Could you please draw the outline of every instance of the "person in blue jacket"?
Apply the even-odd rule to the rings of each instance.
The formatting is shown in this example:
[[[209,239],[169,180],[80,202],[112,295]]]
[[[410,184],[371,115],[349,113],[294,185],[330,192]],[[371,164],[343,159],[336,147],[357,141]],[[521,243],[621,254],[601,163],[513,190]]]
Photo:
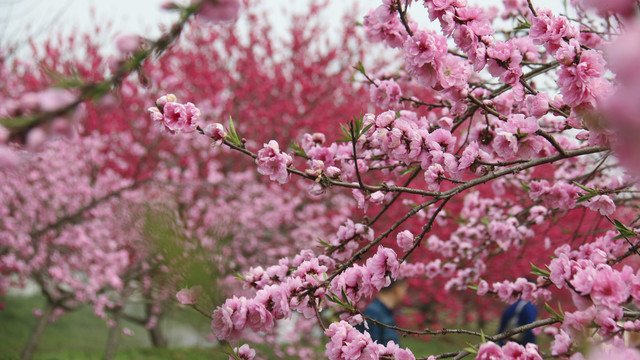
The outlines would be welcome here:
[[[363,314],[367,317],[373,319],[381,323],[392,326],[397,326],[393,310],[401,303],[407,291],[408,285],[406,281],[402,280],[393,282],[387,287],[382,289],[371,303],[364,309]],[[362,332],[368,332],[373,340],[381,344],[386,345],[390,340],[399,345],[399,335],[396,330],[386,327],[378,325],[371,321],[367,321],[368,329],[365,328],[364,324],[359,324],[356,328]]]
[[[499,333],[500,333],[534,322],[537,317],[537,309],[535,305],[529,302],[520,299],[508,307],[507,308],[502,315],[500,325]],[[515,341],[522,345],[526,345],[528,343],[536,344],[536,339],[531,329],[525,332],[515,335],[508,339],[498,341],[501,346],[507,341]]]

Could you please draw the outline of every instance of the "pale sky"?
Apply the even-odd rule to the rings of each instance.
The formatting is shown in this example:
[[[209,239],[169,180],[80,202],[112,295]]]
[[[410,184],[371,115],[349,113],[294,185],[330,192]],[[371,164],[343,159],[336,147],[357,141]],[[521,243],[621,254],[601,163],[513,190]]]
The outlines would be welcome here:
[[[0,49],[10,43],[24,43],[30,36],[40,40],[51,34],[63,33],[67,34],[72,31],[86,32],[91,31],[95,23],[103,24],[112,21],[114,31],[125,33],[133,33],[153,38],[160,36],[159,24],[169,24],[177,19],[177,14],[161,9],[161,5],[168,0],[0,0]],[[261,6],[266,7],[275,30],[284,30],[282,8],[300,12],[310,2],[306,0],[261,0]],[[355,3],[359,4],[360,10],[358,16],[361,19],[369,8],[375,7],[383,2],[380,0],[338,0],[331,3],[328,13],[332,15],[326,20],[330,23],[337,24],[340,18],[339,14],[350,10]],[[414,18],[419,17],[418,22],[423,25],[429,21],[420,1],[416,1],[413,5]],[[555,11],[561,11],[562,1],[557,0],[532,0],[536,6],[550,7]],[[499,5],[502,0],[470,0],[470,2],[485,5]],[[105,34],[104,43],[109,43],[113,40]],[[174,0],[175,2],[184,3],[190,0]],[[92,8],[95,15],[91,16]]]

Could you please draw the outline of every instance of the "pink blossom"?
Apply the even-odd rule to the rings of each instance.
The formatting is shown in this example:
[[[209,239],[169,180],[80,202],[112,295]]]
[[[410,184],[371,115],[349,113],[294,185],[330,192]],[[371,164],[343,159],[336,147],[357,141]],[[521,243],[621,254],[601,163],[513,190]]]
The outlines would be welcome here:
[[[620,277],[618,273],[614,271],[607,265],[599,265],[595,277],[592,289],[591,290],[591,297],[596,304],[600,304],[612,308],[616,307],[626,301],[629,296],[629,289]]]
[[[632,348],[628,348],[621,344],[603,344],[592,349],[587,356],[587,360],[599,360],[603,359],[612,360],[640,360],[640,354],[637,349]]]
[[[475,359],[478,360],[505,360],[507,359],[504,354],[502,350],[498,345],[494,343],[489,341],[489,342],[484,343],[479,347],[478,352]]]
[[[409,73],[417,77],[419,82],[426,87],[431,87],[435,85],[437,80],[437,63],[444,57],[447,52],[446,38],[431,31],[420,31],[415,32],[414,36],[407,38],[403,46],[405,54],[405,59],[408,67]]]
[[[200,3],[202,4],[198,12],[199,17],[205,20],[213,22],[233,22],[237,17],[241,4],[239,0],[192,0],[192,4]]]
[[[333,323],[326,329],[325,333],[330,339],[326,346],[326,350],[325,354],[329,360],[370,360],[377,359],[379,350],[377,344],[372,341],[369,332],[361,333],[346,322],[342,321]]]
[[[608,216],[614,213],[616,209],[616,206],[612,199],[607,195],[597,195],[588,200],[587,206],[593,211],[597,211],[604,216]]]
[[[222,124],[218,123],[208,124],[204,129],[204,134],[208,136],[213,139],[214,143],[212,144],[217,146],[220,145],[227,136],[227,133]]]
[[[161,110],[163,109],[167,102],[177,102],[177,97],[173,94],[166,94],[168,95],[164,95],[157,99],[155,103],[157,107]]]
[[[6,169],[15,168],[19,163],[19,157],[15,151],[8,147],[0,144],[0,169]]]
[[[370,89],[370,95],[371,101],[381,108],[395,108],[399,106],[399,103],[402,96],[402,91],[399,85],[392,79],[388,80],[384,80],[377,83],[377,86],[372,85]]]
[[[241,359],[242,360],[252,360],[255,358],[256,352],[255,350],[251,348],[248,344],[243,344],[242,346],[234,348],[234,353],[236,356],[235,358],[231,356],[230,355],[229,360]]]
[[[325,173],[327,176],[334,179],[339,178],[341,171],[340,169],[334,166],[330,166],[326,168]]]
[[[569,312],[565,312],[564,321],[562,326],[564,330],[568,331],[570,333],[575,332],[580,333],[585,331],[586,327],[591,324],[594,319],[596,315],[596,308],[592,306],[586,309],[581,311]]]
[[[282,184],[287,183],[289,176],[287,169],[292,163],[292,159],[290,155],[280,152],[279,145],[275,140],[271,140],[257,153],[256,163],[258,166],[258,171],[260,174],[269,176],[271,180],[276,181]]]
[[[400,346],[396,344],[392,341],[390,341],[384,346],[383,344],[379,344],[379,350],[378,359],[390,356],[395,360],[415,360],[415,357],[409,348],[405,349],[400,348]]]
[[[148,109],[152,120],[155,122],[162,122],[163,128],[172,133],[178,133],[182,132],[187,133],[193,132],[197,128],[200,117],[200,110],[193,105],[192,103],[182,104],[175,102],[165,102],[167,98],[163,97],[156,102],[160,111],[153,108]],[[158,112],[162,114],[162,119],[158,116]]]
[[[527,353],[524,346],[512,341],[508,341],[502,348],[505,359],[516,360],[529,360],[538,359],[543,360],[536,351]],[[530,354],[532,356],[526,356]]]
[[[116,40],[116,46],[121,53],[125,54],[132,53],[137,50],[140,45],[140,38],[136,35],[129,34],[127,35],[123,35],[119,36]]]
[[[540,181],[534,181],[530,183],[530,192],[529,194],[532,200],[542,200],[543,205],[549,208],[556,209],[563,209],[567,210],[575,207],[579,188],[575,185],[564,182],[556,182],[551,187],[545,179]]]
[[[216,309],[213,313],[211,327],[214,333],[219,340],[235,341],[240,338],[244,330],[247,319],[247,299],[243,297],[239,298],[235,296],[233,298],[227,299],[223,305],[216,308]]]
[[[438,69],[438,82],[445,88],[451,88],[453,87],[462,88],[466,87],[471,73],[470,67],[467,61],[451,54],[446,54],[442,60]]]
[[[482,280],[478,283],[477,290],[477,295],[479,296],[483,296],[487,294],[489,290],[489,285],[487,281],[483,280]]]
[[[247,315],[246,316],[246,325],[254,331],[258,332],[262,331],[268,333],[272,332],[274,325],[274,321],[273,316],[266,308],[262,303],[253,299],[251,299],[246,302]]]
[[[602,76],[604,73],[604,66],[605,62],[602,56],[597,52],[593,50],[588,50],[581,52],[580,61],[577,65],[563,66],[558,70],[558,84],[564,100],[569,106],[576,106],[584,104],[595,106],[597,101],[602,98],[606,97],[610,91],[611,86]]]
[[[404,230],[404,231],[398,233],[397,236],[396,240],[399,247],[404,251],[408,251],[413,247],[414,241],[414,237],[412,233],[408,230]]]
[[[371,282],[378,290],[389,285],[390,281],[387,276],[388,273],[393,278],[397,277],[400,264],[398,262],[396,253],[391,249],[379,246],[377,252],[370,258],[366,262],[366,266],[371,275]]]
[[[439,191],[440,187],[440,184],[443,180],[444,174],[444,170],[440,164],[435,164],[428,167],[424,174],[425,180],[427,184],[429,191]]]
[[[493,147],[497,154],[505,159],[510,159],[514,157],[529,159],[537,156],[542,149],[544,140],[534,133],[540,128],[535,118],[531,117],[526,118],[520,114],[513,114],[505,123],[501,123],[496,132],[496,137],[494,138]]]
[[[395,48],[401,47],[408,35],[403,25],[400,21],[397,16],[389,16],[388,7],[386,9],[384,4],[378,7],[378,8],[370,10],[368,14],[364,16],[363,27],[364,27],[367,39],[372,42],[383,42],[390,47]]]
[[[564,330],[560,330],[560,332],[556,335],[551,345],[551,352],[554,356],[566,353],[568,352],[571,345],[574,342]]]
[[[548,96],[544,93],[539,93],[536,95],[527,95],[525,98],[525,102],[528,115],[536,118],[540,118],[548,112],[549,108],[549,103]]]
[[[195,304],[202,291],[202,286],[198,285],[188,288],[181,289],[176,295],[177,300],[183,305],[188,305]]]

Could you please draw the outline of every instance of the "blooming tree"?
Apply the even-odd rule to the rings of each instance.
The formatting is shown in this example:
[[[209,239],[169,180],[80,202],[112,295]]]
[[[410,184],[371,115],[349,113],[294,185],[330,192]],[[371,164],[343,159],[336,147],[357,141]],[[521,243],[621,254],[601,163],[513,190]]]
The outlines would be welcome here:
[[[528,1],[508,1],[502,12],[489,12],[461,1],[423,1],[431,21],[440,23],[440,32],[421,27],[408,16],[409,1],[386,0],[366,16],[363,25],[370,40],[385,43],[404,61],[403,71],[377,79],[360,62],[356,68],[370,84],[372,98],[391,110],[357,116],[343,128],[342,143],[320,144],[306,136],[294,152],[308,163],[294,168],[292,156],[283,151],[275,139],[253,153],[230,124],[197,129],[200,134],[254,159],[259,173],[283,184],[295,175],[311,181],[310,192],[316,195],[340,186],[352,190],[355,201],[362,210],[378,205],[378,215],[365,222],[350,221],[337,229],[336,237],[326,243],[324,251],[280,260],[281,276],[273,278],[253,269],[244,276],[245,282],[256,289],[255,295],[230,298],[213,313],[212,329],[219,339],[236,343],[250,331],[272,333],[275,323],[295,311],[317,319],[327,337],[326,356],[331,359],[415,358],[410,350],[373,342],[367,333],[359,333],[352,325],[366,321],[355,305],[389,284],[392,279],[414,276],[447,277],[447,289],[475,288],[479,296],[496,296],[509,303],[521,298],[531,301],[549,301],[552,287],[566,291],[574,304],[570,312],[546,306],[552,316],[529,325],[490,337],[478,334],[486,342],[458,353],[433,356],[461,358],[475,351],[477,358],[543,358],[536,345],[521,346],[510,342],[502,348],[494,343],[518,332],[545,326],[556,336],[551,348],[551,356],[578,358],[608,354],[622,358],[639,356],[624,345],[622,334],[637,330],[637,314],[626,306],[639,300],[634,290],[637,279],[634,256],[637,252],[633,165],[628,174],[618,166],[628,156],[634,158],[631,141],[616,138],[622,128],[633,128],[632,109],[620,101],[637,82],[620,78],[639,48],[618,50],[633,25],[638,3],[634,1],[591,9],[592,4],[574,4],[573,14],[557,15]],[[569,219],[577,207],[587,207],[590,218],[599,219],[584,240],[576,244],[569,235],[562,239],[546,239],[546,247],[553,250],[553,259],[532,268],[536,279],[515,276],[490,284],[486,280],[490,259],[525,251],[529,242],[542,240],[535,235],[539,225],[553,226],[557,218]],[[400,197],[413,206],[393,223],[376,228],[378,218]],[[414,96],[405,99],[398,78],[435,91],[432,104]],[[168,127],[173,121],[162,100],[149,110],[154,120]],[[340,320],[325,326],[319,312],[328,306],[343,310]],[[463,198],[456,215],[445,212],[449,202]],[[397,251],[381,244],[396,230]],[[422,227],[413,235],[410,220],[422,213]],[[518,25],[498,31],[497,15]],[[415,250],[423,246],[440,256],[423,257]],[[408,333],[437,334],[445,331],[398,329]],[[426,108],[426,113],[401,106],[406,101]],[[588,327],[594,327],[601,340],[588,341]],[[447,238],[432,232],[435,227],[448,227]],[[238,350],[233,357],[252,358],[253,354]],[[611,56],[612,72],[608,74],[605,55]],[[481,192],[472,191],[486,182],[492,185]],[[416,176],[423,181],[410,186]],[[403,185],[406,175],[414,175]]]
[[[416,296],[414,302],[441,300],[443,309],[459,310],[464,302],[448,299],[458,293],[481,305],[493,297],[508,303],[521,299],[544,304],[549,315],[531,324],[492,336],[464,329],[415,329],[416,321],[396,329],[402,333],[437,336],[460,332],[477,337],[477,344],[453,353],[429,355],[428,359],[475,357],[479,359],[603,358],[638,359],[640,355],[624,342],[624,334],[640,331],[638,253],[637,175],[638,153],[633,133],[638,129],[638,76],[633,63],[640,55],[637,0],[601,3],[574,0],[561,14],[537,6],[534,0],[506,0],[500,8],[485,9],[462,0],[383,0],[360,21],[367,40],[391,53],[392,61],[366,61],[377,56],[361,48],[347,57],[351,64],[335,63],[335,53],[315,50],[309,45],[320,30],[297,18],[289,49],[319,55],[316,62],[296,55],[280,63],[266,35],[268,26],[249,34],[250,41],[265,46],[257,52],[234,33],[231,22],[246,11],[250,21],[259,16],[235,0],[201,2],[183,9],[182,27],[192,15],[215,24],[193,23],[193,32],[170,31],[171,42],[181,36],[203,51],[196,52],[188,46],[171,50],[156,62],[140,62],[115,62],[114,74],[139,67],[140,84],[150,83],[151,93],[144,92],[131,80],[117,78],[120,100],[132,113],[109,112],[109,102],[85,110],[84,125],[102,134],[125,132],[151,154],[147,171],[102,171],[99,181],[134,183],[142,173],[159,186],[150,193],[172,194],[168,202],[187,238],[196,240],[194,245],[185,244],[187,258],[205,252],[204,259],[218,264],[220,273],[240,272],[232,295],[211,312],[214,336],[233,345],[232,359],[253,359],[257,352],[241,341],[275,333],[279,322],[298,313],[322,327],[328,359],[416,359],[412,351],[393,344],[379,344],[353,326],[367,320],[358,305],[395,280],[403,278],[428,285],[429,293]],[[198,295],[215,285],[192,283],[179,272],[174,274],[178,302],[198,308]],[[553,335],[550,350],[508,342],[502,347],[495,343],[532,328]],[[34,126],[57,128],[51,119],[31,118],[3,137],[38,143]],[[72,108],[91,96],[57,91],[55,103]],[[21,166],[12,144],[0,148],[0,159],[6,168]],[[52,112],[46,95],[36,97],[28,111]],[[139,115],[150,99],[157,99],[148,109],[148,119],[128,124],[126,120]],[[137,164],[145,150],[123,158],[122,164]],[[340,314],[329,325],[321,314],[328,309]],[[32,228],[20,230],[6,240],[8,250],[18,247],[9,243]],[[358,37],[348,26],[343,41]],[[291,69],[302,69],[299,79],[290,77]],[[223,260],[233,254],[243,254],[233,263]],[[256,183],[256,173],[272,183]],[[244,170],[249,163],[256,166],[256,172]],[[349,83],[352,74],[363,86]],[[142,44],[141,52],[158,47]],[[150,121],[161,131],[148,131]],[[101,123],[106,114],[117,120]],[[38,246],[32,237],[21,242]],[[344,202],[345,191],[353,200]]]

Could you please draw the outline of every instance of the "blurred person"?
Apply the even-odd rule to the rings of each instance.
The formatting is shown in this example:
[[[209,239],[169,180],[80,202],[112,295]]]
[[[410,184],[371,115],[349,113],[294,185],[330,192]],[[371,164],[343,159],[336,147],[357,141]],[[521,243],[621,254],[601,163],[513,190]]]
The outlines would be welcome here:
[[[508,307],[503,313],[501,319],[499,333],[501,333],[534,322],[537,318],[537,309],[535,305],[530,302],[520,299]],[[517,334],[507,339],[501,340],[498,343],[503,346],[506,341],[513,341],[525,346],[528,343],[536,344],[536,339],[531,329],[525,332]]]
[[[393,311],[402,301],[407,293],[408,285],[405,280],[400,280],[391,283],[388,287],[382,289],[373,300],[365,309],[363,313],[366,317],[377,321],[377,322],[391,326],[397,326],[395,316]],[[373,340],[385,346],[390,340],[399,345],[399,335],[397,331],[393,329],[384,326],[378,325],[372,321],[367,321],[368,329],[362,324],[355,327],[362,332],[368,332]]]

